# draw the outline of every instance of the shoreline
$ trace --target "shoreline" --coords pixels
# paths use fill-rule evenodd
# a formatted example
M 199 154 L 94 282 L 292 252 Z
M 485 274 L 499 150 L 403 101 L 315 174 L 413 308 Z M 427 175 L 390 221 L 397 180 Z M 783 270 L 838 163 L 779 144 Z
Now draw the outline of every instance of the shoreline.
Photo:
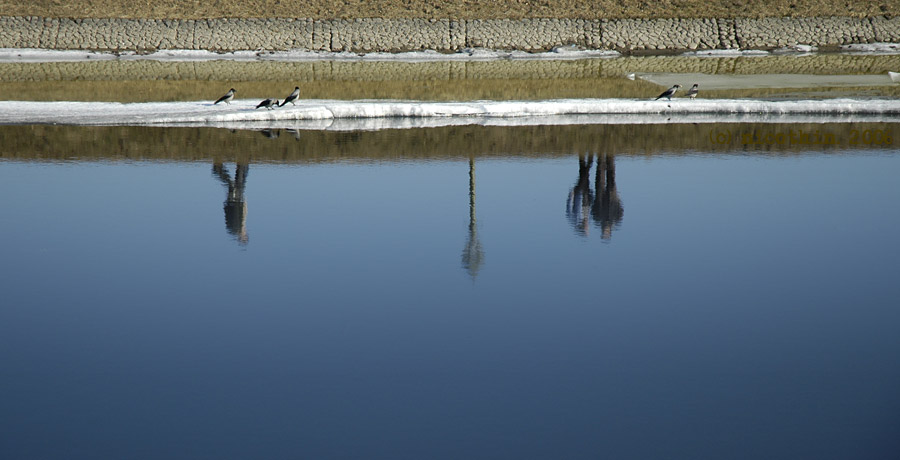
M 475 20 L 385 19 L 323 20 L 282 18 L 254 19 L 161 20 L 147 19 L 72 19 L 2 16 L 0 20 L 0 48 L 148 53 L 163 51 L 259 52 L 398 53 L 428 51 L 447 54 L 478 48 L 533 53 L 570 49 L 581 51 L 614 52 L 626 55 L 667 54 L 696 51 L 765 51 L 808 46 L 821 49 L 835 49 L 852 45 L 900 42 L 900 17 L 855 18 L 851 17 L 698 19 L 621 19 L 599 20 L 571 19 L 511 19 Z
M 522 61 L 575 61 L 587 59 L 613 59 L 623 57 L 643 57 L 701 59 L 725 59 L 767 57 L 805 57 L 817 55 L 854 56 L 900 56 L 900 43 L 875 42 L 871 43 L 819 47 L 804 45 L 796 45 L 767 50 L 755 49 L 726 49 L 679 51 L 656 53 L 622 53 L 614 50 L 584 49 L 573 45 L 560 47 L 545 51 L 498 50 L 483 48 L 469 48 L 451 52 L 441 52 L 433 50 L 407 51 L 393 53 L 380 51 L 366 53 L 317 51 L 299 49 L 285 50 L 253 50 L 219 51 L 180 49 L 162 49 L 154 51 L 17 48 L 0 48 L 0 63 L 25 63 L 135 61 L 184 62 L 233 61 L 242 62 L 360 62 L 411 63 Z
M 752 122 L 767 118 L 786 119 L 797 115 L 802 123 L 814 119 L 857 117 L 880 121 L 894 119 L 900 112 L 900 101 L 893 99 L 870 100 L 858 99 L 792 100 L 777 101 L 736 99 L 695 99 L 676 97 L 665 100 L 648 98 L 634 99 L 563 99 L 539 101 L 461 101 L 457 102 L 384 100 L 319 100 L 301 99 L 287 107 L 283 106 L 261 110 L 255 99 L 234 99 L 229 105 L 217 106 L 209 101 L 133 103 L 60 101 L 54 102 L 0 101 L 0 124 L 56 124 L 106 126 L 116 125 L 153 126 L 186 126 L 207 127 L 252 125 L 293 127 L 303 125 L 318 126 L 339 122 L 361 124 L 371 129 L 383 124 L 394 125 L 398 122 L 413 127 L 435 121 L 458 121 L 507 125 L 540 124 L 555 118 L 565 124 L 572 118 L 612 119 L 614 123 L 622 120 L 646 118 L 652 123 L 669 123 L 674 116 L 684 122 L 716 122 L 725 118 L 732 122 L 747 118 Z

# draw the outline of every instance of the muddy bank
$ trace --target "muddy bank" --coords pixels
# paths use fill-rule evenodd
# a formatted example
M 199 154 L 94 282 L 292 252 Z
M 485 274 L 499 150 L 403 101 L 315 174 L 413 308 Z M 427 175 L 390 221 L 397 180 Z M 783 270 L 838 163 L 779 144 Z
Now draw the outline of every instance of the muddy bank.
M 878 42 L 900 42 L 900 17 L 849 17 L 701 19 L 491 19 L 456 20 L 442 19 L 355 19 L 351 20 L 273 19 L 74 19 L 27 16 L 0 16 L 0 48 L 29 48 L 113 51 L 151 51 L 173 49 L 225 51 L 254 50 L 268 51 L 301 50 L 336 52 L 396 52 L 426 50 L 452 52 L 475 47 L 510 50 L 541 51 L 572 45 L 583 48 L 613 50 L 626 53 L 726 49 L 770 49 L 798 45 L 825 47 Z
M 139 2 L 115 0 L 83 0 L 76 2 L 62 2 L 58 0 L 0 0 L 0 16 L 35 16 L 57 18 L 83 18 L 180 19 L 286 17 L 320 19 L 382 18 L 389 19 L 451 19 L 455 20 L 563 18 L 584 19 L 659 19 L 680 17 L 685 18 L 737 18 L 821 17 L 836 16 L 859 18 L 900 15 L 900 0 L 871 0 L 863 2 L 849 2 L 845 0 L 658 0 L 654 1 L 638 0 L 465 0 L 224 0 L 208 1 L 186 0 L 148 0 Z

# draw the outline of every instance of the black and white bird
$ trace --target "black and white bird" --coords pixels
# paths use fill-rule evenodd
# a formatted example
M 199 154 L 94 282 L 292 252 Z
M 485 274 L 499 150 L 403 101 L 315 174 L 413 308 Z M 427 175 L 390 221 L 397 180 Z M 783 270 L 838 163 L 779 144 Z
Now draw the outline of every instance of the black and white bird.
M 221 102 L 225 102 L 226 104 L 230 104 L 230 102 L 233 98 L 236 91 L 233 87 L 227 93 L 215 101 L 214 105 L 215 105 Z
M 687 95 L 690 99 L 695 99 L 699 91 L 699 85 L 695 83 L 692 87 L 688 90 Z
M 677 90 L 681 88 L 680 84 L 675 84 L 675 85 L 668 89 L 658 96 L 655 100 L 658 100 L 662 98 L 666 98 L 670 101 L 673 94 L 674 95 Z
M 279 106 L 279 99 L 267 98 L 259 103 L 256 107 L 256 109 L 263 107 L 267 108 L 269 110 L 273 110 L 274 108 Z
M 298 98 L 300 93 L 300 89 L 299 87 L 295 87 L 295 89 L 291 92 L 289 96 L 287 96 L 281 104 L 280 106 L 284 106 L 288 103 L 292 103 L 290 104 L 295 105 L 296 101 Z

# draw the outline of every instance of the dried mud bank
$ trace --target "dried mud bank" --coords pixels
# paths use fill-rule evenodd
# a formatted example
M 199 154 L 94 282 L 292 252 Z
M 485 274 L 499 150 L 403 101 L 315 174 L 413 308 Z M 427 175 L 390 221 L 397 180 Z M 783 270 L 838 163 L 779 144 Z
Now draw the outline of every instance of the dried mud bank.
M 615 50 L 626 53 L 637 52 L 730 49 L 770 49 L 798 45 L 824 47 L 881 42 L 900 42 L 900 17 L 851 18 L 847 17 L 734 19 L 630 19 L 608 20 L 558 19 L 488 20 L 366 19 L 345 20 L 261 19 L 156 20 L 146 19 L 66 19 L 31 17 L 0 17 L 0 48 L 33 48 L 63 50 L 130 51 L 180 50 L 240 51 L 245 50 L 275 51 L 300 50 L 335 52 L 398 52 L 424 50 L 452 52 L 467 48 L 538 51 L 573 45 L 588 49 Z

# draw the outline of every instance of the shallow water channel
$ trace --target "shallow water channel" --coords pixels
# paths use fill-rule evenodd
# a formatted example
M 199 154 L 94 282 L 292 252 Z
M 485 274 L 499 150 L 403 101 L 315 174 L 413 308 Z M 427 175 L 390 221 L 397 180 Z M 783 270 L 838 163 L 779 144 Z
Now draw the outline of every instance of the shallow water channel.
M 7 458 L 556 458 L 890 458 L 898 451 L 900 348 L 897 270 L 900 181 L 900 123 L 588 125 L 504 127 L 465 126 L 349 132 L 191 128 L 0 126 L 0 191 L 3 195 L 0 330 L 0 456 Z
M 284 98 L 296 85 L 302 88 L 300 99 L 404 99 L 433 101 L 462 100 L 542 100 L 561 98 L 652 98 L 676 82 L 686 89 L 694 83 L 700 83 L 700 98 L 816 99 L 842 97 L 900 97 L 900 84 L 889 79 L 888 72 L 900 72 L 900 54 L 844 53 L 703 56 L 654 56 L 574 59 L 410 60 L 354 60 L 345 56 L 333 59 L 289 61 L 279 60 L 164 60 L 131 58 L 113 59 L 104 58 L 52 61 L 7 58 L 0 60 L 0 98 L 6 100 L 57 101 L 106 101 L 127 102 L 215 100 L 231 87 L 238 89 L 237 99 Z

